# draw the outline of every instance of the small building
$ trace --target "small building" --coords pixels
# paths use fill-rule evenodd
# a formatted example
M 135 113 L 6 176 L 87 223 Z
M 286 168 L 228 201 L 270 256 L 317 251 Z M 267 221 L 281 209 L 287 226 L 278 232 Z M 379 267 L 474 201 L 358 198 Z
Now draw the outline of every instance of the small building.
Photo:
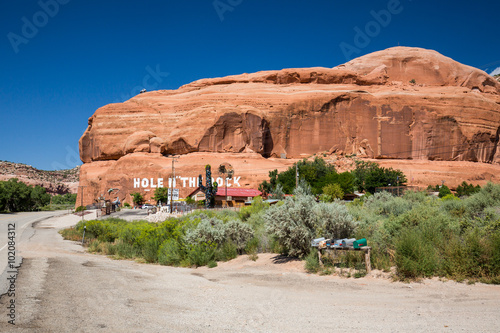
M 251 202 L 254 197 L 262 195 L 261 191 L 255 189 L 235 188 L 227 188 L 227 202 L 226 199 L 226 189 L 223 187 L 219 187 L 217 192 L 215 196 L 215 205 L 221 207 L 241 207 L 245 205 L 245 202 Z M 205 200 L 205 195 L 198 187 L 187 196 L 190 197 L 194 200 L 197 201 Z

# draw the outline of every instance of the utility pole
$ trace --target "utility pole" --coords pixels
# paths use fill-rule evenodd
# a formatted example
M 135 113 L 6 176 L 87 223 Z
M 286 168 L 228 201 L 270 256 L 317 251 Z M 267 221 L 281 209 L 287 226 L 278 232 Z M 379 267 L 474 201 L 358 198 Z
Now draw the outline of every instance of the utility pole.
M 174 213 L 173 212 L 173 193 L 175 178 L 175 167 L 174 163 L 178 160 L 178 157 L 172 156 L 170 157 L 166 157 L 172 159 L 172 176 L 173 174 L 172 180 L 170 184 L 170 214 Z
M 298 188 L 299 178 L 298 163 L 297 161 L 296 166 L 296 188 Z

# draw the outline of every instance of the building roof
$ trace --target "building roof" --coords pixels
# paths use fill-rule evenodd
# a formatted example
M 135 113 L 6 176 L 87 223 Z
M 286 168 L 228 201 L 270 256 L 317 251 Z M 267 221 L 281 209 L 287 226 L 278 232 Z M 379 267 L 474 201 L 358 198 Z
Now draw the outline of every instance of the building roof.
M 227 194 L 228 196 L 237 197 L 255 197 L 263 194 L 262 193 L 262 192 L 258 190 L 254 189 L 238 188 L 227 188 Z M 216 196 L 221 196 L 225 197 L 226 193 L 225 188 L 219 186 Z M 194 195 L 200 191 L 200 187 L 198 187 L 194 190 L 188 195 L 189 197 Z
M 227 194 L 228 196 L 237 197 L 255 197 L 260 195 L 263 193 L 260 191 L 255 189 L 237 188 L 227 188 Z M 225 196 L 226 194 L 225 188 L 219 186 L 216 196 Z

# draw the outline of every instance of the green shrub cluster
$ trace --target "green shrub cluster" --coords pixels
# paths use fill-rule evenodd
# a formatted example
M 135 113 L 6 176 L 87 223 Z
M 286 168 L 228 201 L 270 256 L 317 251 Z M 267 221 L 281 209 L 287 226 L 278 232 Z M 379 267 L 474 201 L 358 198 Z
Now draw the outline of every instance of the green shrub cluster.
M 0 212 L 6 211 L 9 212 L 15 212 L 39 210 L 50 202 L 50 195 L 46 193 L 46 189 L 38 185 L 34 186 L 29 186 L 15 178 L 13 178 L 6 181 L 0 181 Z
M 351 235 L 355 226 L 354 221 L 352 217 L 344 206 L 338 203 L 317 203 L 314 196 L 308 194 L 308 190 L 299 187 L 294 197 L 287 197 L 282 205 L 274 205 L 267 210 L 264 216 L 267 232 L 276 239 L 283 253 L 290 256 L 305 257 L 310 251 L 311 240 L 319 236 L 331 238 L 343 238 Z
M 86 237 L 90 252 L 98 252 L 128 259 L 139 258 L 150 263 L 178 266 L 201 266 L 210 264 L 213 268 L 215 261 L 226 261 L 234 258 L 239 254 L 246 253 L 246 249 L 255 252 L 259 241 L 255 239 L 253 229 L 249 224 L 238 219 L 238 212 L 224 211 L 219 212 L 210 211 L 202 213 L 194 213 L 181 218 L 172 218 L 158 224 L 141 221 L 128 222 L 124 220 L 113 218 L 80 222 L 74 227 L 60 232 L 65 238 L 75 240 L 82 237 L 84 228 L 86 226 Z M 261 199 L 252 210 L 257 211 L 262 203 Z M 253 247 L 248 245 L 253 242 Z
M 372 265 L 376 268 L 387 270 L 394 265 L 397 271 L 397 277 L 403 280 L 435 276 L 440 276 L 458 280 L 480 280 L 486 282 L 500 282 L 500 204 L 500 186 L 489 183 L 478 192 L 464 199 L 460 199 L 452 195 L 448 195 L 439 199 L 428 196 L 423 192 L 407 192 L 402 198 L 394 197 L 387 193 L 378 193 L 362 201 L 354 202 L 348 205 L 349 211 L 359 223 L 356 232 L 357 238 L 366 237 L 372 247 Z
M 325 266 L 321 268 L 317 259 L 317 252 L 311 250 L 310 241 L 318 236 L 335 239 L 348 237 L 367 238 L 372 249 L 371 254 L 372 267 L 386 271 L 396 267 L 396 277 L 402 280 L 438 276 L 458 280 L 481 281 L 491 283 L 500 283 L 500 186 L 490 183 L 471 195 L 459 198 L 450 194 L 437 198 L 424 192 L 407 192 L 399 198 L 385 192 L 367 195 L 348 204 L 338 202 L 317 202 L 306 182 L 302 182 L 293 196 L 270 206 L 259 197 L 255 198 L 251 206 L 243 208 L 239 211 L 198 211 L 180 218 L 172 218 L 160 223 L 150 223 L 143 221 L 128 222 L 116 219 L 80 222 L 75 228 L 60 231 L 67 239 L 79 240 L 86 225 L 86 239 L 90 250 L 123 258 L 140 258 L 144 261 L 176 266 L 216 266 L 218 261 L 231 259 L 242 253 L 248 254 L 250 259 L 256 260 L 259 252 L 272 252 L 304 258 L 307 271 L 328 274 L 334 269 L 355 268 L 355 276 L 363 276 L 363 258 L 352 254 L 346 254 L 341 258 L 325 258 Z

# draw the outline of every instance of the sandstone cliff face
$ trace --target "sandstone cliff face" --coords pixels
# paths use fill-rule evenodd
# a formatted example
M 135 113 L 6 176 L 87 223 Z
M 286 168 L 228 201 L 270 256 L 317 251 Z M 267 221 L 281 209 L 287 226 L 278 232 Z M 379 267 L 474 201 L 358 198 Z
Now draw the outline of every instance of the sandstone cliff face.
M 459 63 L 434 51 L 417 48 L 395 47 L 358 58 L 334 68 L 311 68 L 268 71 L 195 81 L 174 91 L 157 91 L 141 94 L 123 103 L 107 105 L 97 110 L 89 120 L 89 126 L 80 140 L 80 152 L 83 163 L 81 181 L 97 181 L 90 175 L 100 173 L 105 177 L 106 172 L 119 165 L 126 166 L 125 157 L 141 156 L 141 170 L 130 165 L 128 170 L 137 169 L 137 173 L 151 173 L 147 161 L 167 169 L 171 161 L 162 156 L 177 154 L 188 157 L 193 153 L 251 154 L 261 163 L 267 158 L 302 158 L 317 154 L 355 154 L 359 157 L 382 159 L 401 159 L 443 161 L 467 161 L 500 164 L 499 136 L 500 132 L 500 83 L 483 71 Z M 130 188 L 131 174 L 119 181 Z M 113 171 L 118 174 L 126 172 L 122 169 Z
M 500 83 L 483 71 L 461 64 L 434 51 L 415 48 L 397 47 L 364 56 L 332 69 L 323 68 L 291 69 L 263 72 L 196 81 L 175 91 L 158 91 L 141 94 L 121 104 L 111 104 L 98 109 L 89 120 L 89 126 L 79 142 L 82 162 L 114 160 L 134 152 L 169 154 L 185 154 L 193 152 L 256 152 L 265 157 L 286 155 L 295 158 L 323 152 L 340 152 L 378 158 L 390 158 L 476 161 L 490 163 L 499 161 L 497 145 L 500 126 Z

